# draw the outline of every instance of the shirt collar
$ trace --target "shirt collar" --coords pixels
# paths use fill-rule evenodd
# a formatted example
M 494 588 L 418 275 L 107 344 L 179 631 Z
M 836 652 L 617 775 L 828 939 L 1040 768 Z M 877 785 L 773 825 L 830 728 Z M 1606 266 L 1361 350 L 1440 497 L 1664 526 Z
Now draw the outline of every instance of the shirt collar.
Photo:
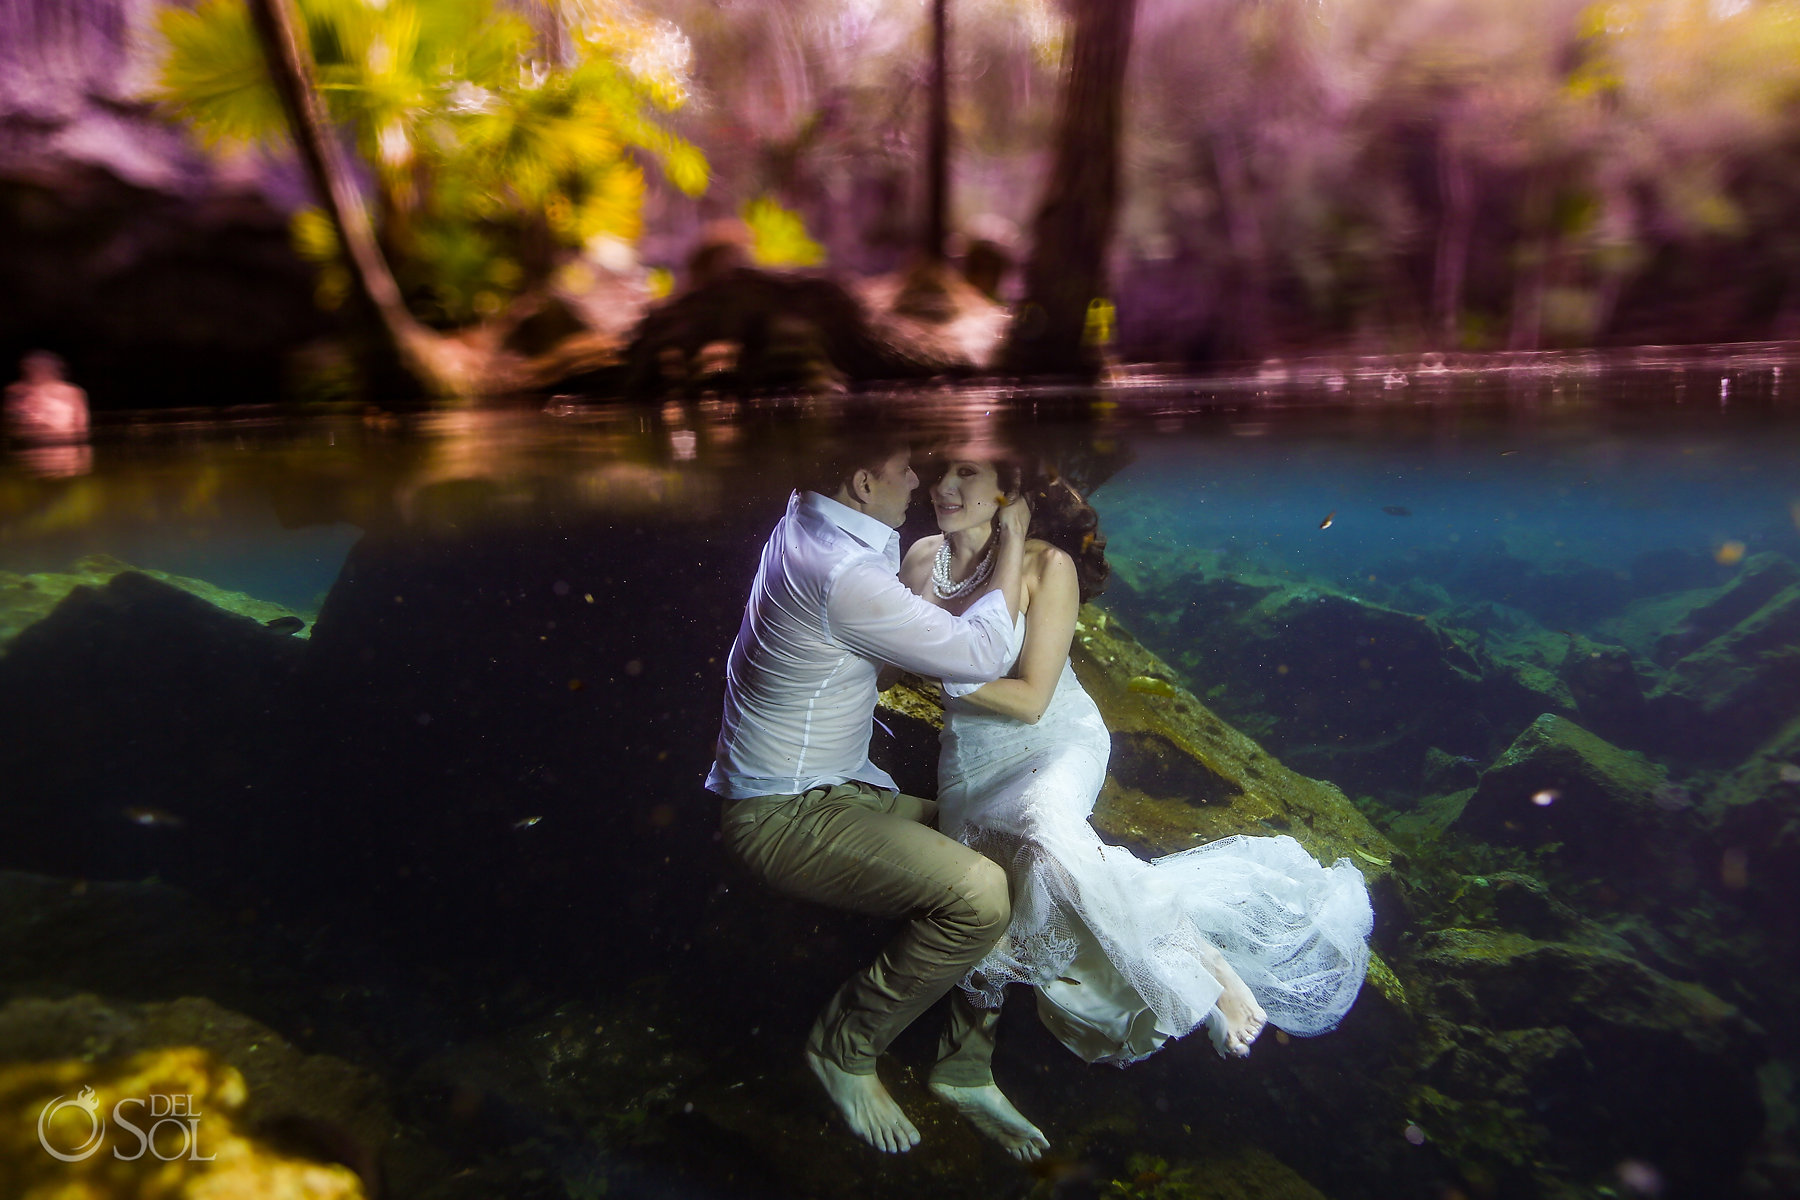
M 796 504 L 808 509 L 842 529 L 873 550 L 884 552 L 898 547 L 898 532 L 879 520 L 815 491 L 796 492 Z

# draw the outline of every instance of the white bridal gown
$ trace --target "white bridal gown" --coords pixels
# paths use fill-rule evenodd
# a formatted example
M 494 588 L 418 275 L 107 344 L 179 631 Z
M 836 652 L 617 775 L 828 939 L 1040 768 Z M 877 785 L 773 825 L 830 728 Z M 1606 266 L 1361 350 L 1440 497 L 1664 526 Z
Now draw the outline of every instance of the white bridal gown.
M 1098 710 L 1066 662 L 1051 702 L 1035 726 L 983 711 L 963 699 L 975 686 L 947 685 L 948 707 L 940 754 L 940 829 L 1001 863 L 1013 885 L 1012 923 L 991 952 L 962 982 L 978 1006 L 998 1007 L 1007 983 L 1023 982 L 1036 988 L 1040 1017 L 1058 1038 L 1085 1061 L 1123 1064 L 1141 1059 L 1207 1020 L 1216 1046 L 1223 1035 L 1215 1007 L 1223 989 L 1202 963 L 1201 939 L 1215 947 L 1242 977 L 1275 1027 L 1302 1036 L 1327 1032 L 1349 1011 L 1366 973 L 1372 912 L 1362 875 L 1346 858 L 1324 868 L 1290 836 L 1231 837 L 1146 862 L 1122 847 L 1104 844 L 1088 821 L 1105 775 L 1111 740 Z M 1023 616 L 1013 634 L 1013 663 L 1023 642 Z

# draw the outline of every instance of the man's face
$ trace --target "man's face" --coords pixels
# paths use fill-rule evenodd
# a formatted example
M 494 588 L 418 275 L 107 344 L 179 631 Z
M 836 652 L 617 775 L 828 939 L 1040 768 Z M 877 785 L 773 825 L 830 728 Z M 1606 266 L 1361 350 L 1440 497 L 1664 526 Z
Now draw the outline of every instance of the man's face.
M 882 463 L 879 470 L 868 470 L 869 491 L 863 498 L 865 512 L 896 530 L 904 523 L 911 495 L 919 481 L 910 464 L 910 450 L 900 450 Z

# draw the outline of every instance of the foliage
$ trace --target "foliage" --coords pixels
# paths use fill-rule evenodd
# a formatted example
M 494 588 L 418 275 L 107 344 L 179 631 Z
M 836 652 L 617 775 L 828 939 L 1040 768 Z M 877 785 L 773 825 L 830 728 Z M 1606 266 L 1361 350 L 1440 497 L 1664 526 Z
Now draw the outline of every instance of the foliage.
M 374 184 L 381 241 L 415 310 L 441 324 L 459 324 L 497 311 L 513 296 L 544 283 L 562 262 L 602 238 L 633 242 L 641 232 L 645 159 L 657 162 L 670 183 L 690 195 L 705 190 L 709 170 L 701 152 L 662 123 L 686 99 L 686 44 L 673 29 L 606 0 L 569 1 L 540 29 L 497 0 L 297 0 L 328 113 L 353 143 Z M 169 46 L 158 91 L 161 101 L 214 143 L 273 142 L 287 132 L 242 0 L 206 0 L 194 9 L 168 9 L 161 25 Z M 321 264 L 320 301 L 332 305 L 347 293 L 329 224 L 302 213 L 293 230 L 298 247 Z
M 752 236 L 751 253 L 757 262 L 768 267 L 808 267 L 820 265 L 825 259 L 824 247 L 810 237 L 800 216 L 767 196 L 759 196 L 745 205 L 742 216 Z
M 1490 928 L 1496 924 L 1494 877 L 1512 872 L 1540 879 L 1554 876 L 1550 865 L 1562 844 L 1550 842 L 1529 848 L 1498 845 L 1452 834 L 1418 834 L 1391 827 L 1386 832 L 1404 854 L 1396 863 L 1396 876 L 1421 907 L 1419 922 L 1423 928 Z
M 1165 1159 L 1145 1154 L 1133 1154 L 1128 1158 L 1125 1177 L 1110 1180 L 1105 1195 L 1123 1200 L 1186 1200 L 1199 1194 L 1203 1175 L 1197 1166 L 1187 1163 L 1172 1165 Z
M 1791 0 L 1402 0 L 1398 3 L 1282 1 L 1250 6 L 1205 0 L 1180 10 L 1165 5 L 1139 34 L 1141 84 L 1128 238 L 1135 253 L 1195 266 L 1186 285 L 1235 298 L 1218 309 L 1219 341 L 1252 354 L 1299 331 L 1404 330 L 1448 348 L 1590 344 L 1633 322 L 1656 321 L 1674 305 L 1697 319 L 1632 334 L 1693 338 L 1698 325 L 1773 316 L 1800 272 L 1800 244 L 1781 215 L 1800 193 L 1794 99 L 1800 92 L 1800 5 Z M 1696 270 L 1738 302 L 1736 310 L 1706 303 L 1691 287 Z M 1197 104 L 1188 78 L 1208 80 Z
M 1411 1106 L 1416 1124 L 1430 1141 L 1469 1177 L 1479 1179 L 1490 1176 L 1489 1166 L 1530 1167 L 1545 1138 L 1545 1129 L 1530 1120 L 1523 1109 L 1492 1096 L 1462 1100 L 1454 1099 L 1429 1086 L 1421 1085 L 1411 1095 Z

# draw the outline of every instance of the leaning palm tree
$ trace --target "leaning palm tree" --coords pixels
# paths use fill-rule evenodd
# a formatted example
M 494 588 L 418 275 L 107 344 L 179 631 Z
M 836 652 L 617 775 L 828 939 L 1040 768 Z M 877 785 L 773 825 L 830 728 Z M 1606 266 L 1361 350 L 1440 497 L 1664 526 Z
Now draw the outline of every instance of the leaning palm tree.
M 360 193 L 339 164 L 324 108 L 318 97 L 310 56 L 301 46 L 287 0 L 249 0 L 249 9 L 295 143 L 348 264 L 356 292 L 376 317 L 396 357 L 429 394 L 450 397 L 481 392 L 489 382 L 482 364 L 464 347 L 427 329 L 407 310 L 399 288 L 379 247 Z
M 640 233 L 644 157 L 655 160 L 674 184 L 690 194 L 705 188 L 707 166 L 697 150 L 663 128 L 655 114 L 678 107 L 685 93 L 684 42 L 670 29 L 614 4 L 598 11 L 567 0 L 558 38 L 550 38 L 498 0 L 205 0 L 193 9 L 168 9 L 161 24 L 170 46 L 161 84 L 163 102 L 215 142 L 292 139 L 322 204 L 296 216 L 296 242 L 320 264 L 319 295 L 328 306 L 359 296 L 400 362 L 433 394 L 452 395 L 529 385 L 567 359 L 553 353 L 535 365 L 501 351 L 505 334 L 591 253 L 628 243 Z

